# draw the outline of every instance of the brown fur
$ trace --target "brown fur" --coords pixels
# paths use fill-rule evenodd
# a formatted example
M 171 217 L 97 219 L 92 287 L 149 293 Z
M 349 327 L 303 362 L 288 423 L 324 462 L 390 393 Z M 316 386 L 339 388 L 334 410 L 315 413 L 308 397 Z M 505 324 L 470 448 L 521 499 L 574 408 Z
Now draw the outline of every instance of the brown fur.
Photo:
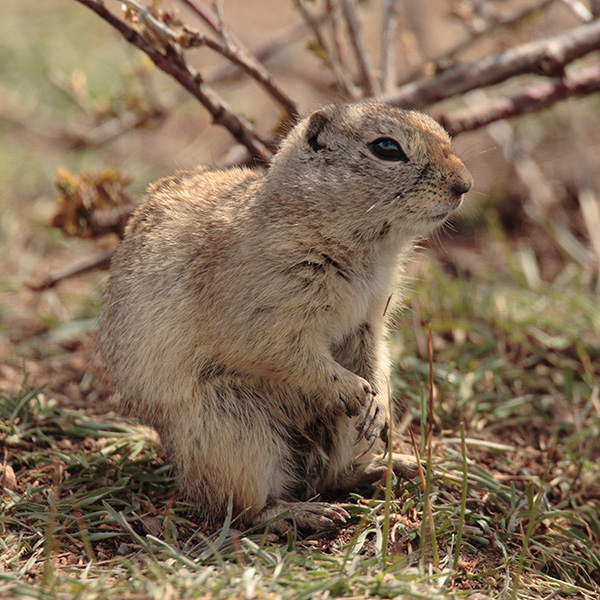
M 213 523 L 224 519 L 231 494 L 235 514 L 244 513 L 245 522 L 256 524 L 292 508 L 290 517 L 279 522 L 280 531 L 294 518 L 301 527 L 318 528 L 343 514 L 327 503 L 290 504 L 334 488 L 350 489 L 361 481 L 375 481 L 385 473 L 386 461 L 372 450 L 356 459 L 377 437 L 386 441 L 388 428 L 389 368 L 385 337 L 389 298 L 398 286 L 403 265 L 415 239 L 428 234 L 456 209 L 473 182 L 442 128 L 424 114 L 368 103 L 324 107 L 297 125 L 285 139 L 266 174 L 242 168 L 216 172 L 205 168 L 175 175 L 155 183 L 128 223 L 125 237 L 114 258 L 100 322 L 100 350 L 122 396 L 124 409 L 157 429 L 177 471 L 181 487 L 202 506 Z M 372 153 L 367 144 L 383 136 L 398 140 L 409 161 L 383 161 Z M 396 472 L 415 473 L 410 457 L 393 455 Z M 357 428 L 365 437 L 356 446 Z

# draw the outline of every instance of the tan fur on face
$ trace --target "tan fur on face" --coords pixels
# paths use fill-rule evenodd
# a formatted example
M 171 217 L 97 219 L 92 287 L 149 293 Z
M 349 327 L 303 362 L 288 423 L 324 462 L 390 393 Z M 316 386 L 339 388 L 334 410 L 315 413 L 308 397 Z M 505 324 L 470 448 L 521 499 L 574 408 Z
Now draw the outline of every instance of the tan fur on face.
M 267 173 L 242 169 L 219 171 L 204 169 L 175 175 L 155 183 L 132 217 L 114 259 L 100 321 L 99 348 L 122 396 L 124 410 L 156 428 L 176 467 L 182 489 L 198 501 L 215 524 L 224 517 L 231 493 L 236 514 L 245 511 L 246 522 L 256 523 L 289 507 L 288 500 L 305 500 L 327 489 L 348 488 L 363 480 L 373 481 L 384 472 L 384 463 L 370 452 L 360 461 L 354 459 L 366 446 L 366 440 L 355 446 L 358 425 L 365 424 L 367 438 L 386 437 L 388 416 L 389 368 L 385 338 L 389 298 L 397 288 L 404 263 L 414 240 L 429 233 L 459 206 L 464 193 L 471 187 L 471 176 L 454 153 L 448 135 L 426 115 L 370 103 L 325 107 L 300 123 L 287 136 Z M 317 504 L 295 510 L 298 524 L 315 528 L 335 517 L 330 506 Z M 399 141 L 408 161 L 384 161 L 373 154 L 368 145 L 383 136 Z M 395 456 L 396 471 L 411 472 L 407 457 Z

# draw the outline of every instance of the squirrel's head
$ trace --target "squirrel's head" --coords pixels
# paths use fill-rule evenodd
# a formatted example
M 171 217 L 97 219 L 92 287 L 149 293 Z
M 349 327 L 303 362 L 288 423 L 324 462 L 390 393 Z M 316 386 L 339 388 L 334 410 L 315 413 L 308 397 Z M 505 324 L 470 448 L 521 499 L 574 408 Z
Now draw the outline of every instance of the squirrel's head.
M 417 235 L 424 235 L 439 225 L 460 206 L 464 196 L 474 184 L 470 173 L 455 153 L 448 135 L 433 119 L 419 112 L 402 110 L 378 103 L 364 102 L 355 104 L 327 106 L 313 113 L 298 124 L 286 138 L 274 159 L 269 177 L 279 180 L 278 173 L 284 172 L 295 202 L 305 199 L 312 204 L 324 202 L 332 216 L 351 215 L 366 226 L 380 227 Z

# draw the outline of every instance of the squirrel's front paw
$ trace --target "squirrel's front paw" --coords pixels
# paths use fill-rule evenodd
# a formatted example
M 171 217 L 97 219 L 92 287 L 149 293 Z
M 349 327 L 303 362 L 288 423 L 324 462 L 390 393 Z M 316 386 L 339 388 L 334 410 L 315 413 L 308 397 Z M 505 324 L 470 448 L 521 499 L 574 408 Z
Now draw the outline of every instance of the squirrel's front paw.
M 350 417 L 361 414 L 365 407 L 371 404 L 375 394 L 370 385 L 366 380 L 350 372 L 344 373 L 337 373 L 333 375 L 333 385 L 335 393 L 342 404 L 346 413 Z
M 357 438 L 355 443 L 357 444 L 364 438 L 367 444 L 365 449 L 359 456 L 366 454 L 374 444 L 379 437 L 384 441 L 387 448 L 389 429 L 388 414 L 387 407 L 377 401 L 373 401 L 366 407 L 362 418 L 357 421 L 356 428 L 358 433 Z

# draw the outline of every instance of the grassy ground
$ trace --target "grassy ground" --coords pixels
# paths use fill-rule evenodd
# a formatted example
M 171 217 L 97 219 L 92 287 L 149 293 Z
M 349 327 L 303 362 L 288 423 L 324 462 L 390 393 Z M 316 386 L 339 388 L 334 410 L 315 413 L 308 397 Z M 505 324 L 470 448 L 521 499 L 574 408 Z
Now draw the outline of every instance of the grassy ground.
M 338 499 L 353 517 L 341 530 L 306 538 L 295 534 L 280 540 L 261 530 L 242 532 L 229 520 L 217 532 L 206 529 L 200 511 L 180 498 L 170 466 L 164 463 L 155 434 L 115 414 L 108 383 L 94 353 L 94 332 L 105 276 L 95 272 L 37 294 L 24 285 L 39 272 L 49 272 L 106 247 L 109 243 L 65 239 L 48 225 L 56 208 L 53 189 L 55 168 L 82 169 L 118 166 L 133 177 L 131 193 L 138 196 L 148 181 L 177 168 L 224 155 L 230 141 L 191 102 L 182 99 L 157 131 L 136 130 L 99 145 L 73 146 L 72 132 L 87 131 L 147 97 L 149 88 L 164 101 L 174 90 L 82 9 L 62 0 L 7 0 L 9 9 L 0 26 L 0 132 L 7 143 L 0 146 L 0 256 L 0 598 L 411 598 L 596 599 L 600 593 L 600 318 L 596 269 L 577 263 L 551 235 L 558 220 L 584 247 L 591 247 L 569 173 L 598 174 L 597 99 L 523 119 L 513 131 L 530 146 L 558 194 L 542 220 L 534 222 L 525 209 L 528 193 L 511 180 L 514 174 L 486 136 L 457 140 L 478 184 L 453 235 L 439 238 L 412 264 L 406 303 L 391 334 L 398 419 L 393 440 L 397 450 L 420 453 L 429 466 L 418 481 L 392 480 Z M 282 59 L 279 76 L 310 105 L 323 98 L 322 76 L 304 79 Z M 229 100 L 259 102 L 240 82 L 222 87 Z M 83 108 L 66 94 L 59 69 L 82 91 Z M 274 28 L 275 12 L 265 8 L 265 23 Z
M 232 522 L 210 535 L 203 527 L 201 514 L 178 498 L 169 466 L 162 462 L 153 434 L 126 420 L 61 408 L 41 391 L 24 386 L 19 394 L 2 398 L 0 432 L 8 463 L 14 470 L 14 484 L 2 496 L 2 523 L 0 596 L 79 598 L 200 596 L 310 598 L 314 596 L 436 598 L 463 597 L 477 590 L 494 598 L 595 598 L 600 591 L 600 487 L 599 310 L 575 271 L 567 268 L 559 284 L 532 290 L 513 278 L 484 277 L 468 282 L 432 266 L 414 283 L 409 304 L 415 319 L 408 313 L 398 316 L 403 325 L 393 340 L 397 350 L 396 390 L 406 401 L 418 449 L 427 457 L 428 371 L 427 343 L 429 322 L 435 347 L 432 451 L 435 474 L 422 482 L 393 481 L 380 489 L 339 499 L 354 517 L 338 534 L 276 540 L 260 531 L 240 533 Z

